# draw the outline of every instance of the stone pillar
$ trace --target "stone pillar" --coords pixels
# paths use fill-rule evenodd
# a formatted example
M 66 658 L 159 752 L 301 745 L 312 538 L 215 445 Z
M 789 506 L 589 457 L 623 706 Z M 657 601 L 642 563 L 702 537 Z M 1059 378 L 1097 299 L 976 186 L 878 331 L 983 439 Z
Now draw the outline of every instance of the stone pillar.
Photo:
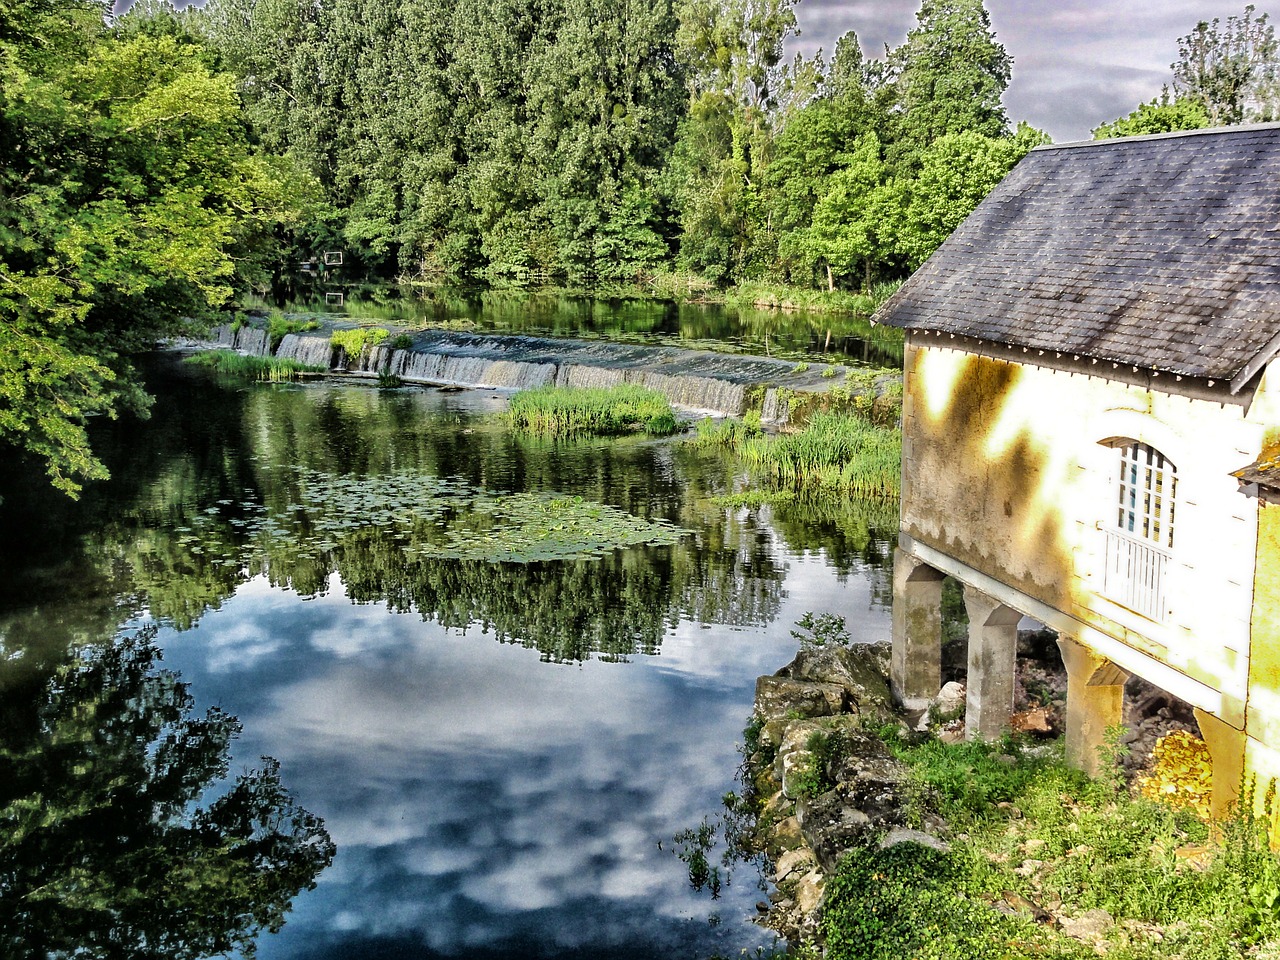
M 938 692 L 941 685 L 941 590 L 944 574 L 897 547 L 894 557 L 894 592 L 892 608 L 892 643 L 891 676 L 894 692 L 907 709 L 922 709 Z
M 1212 765 L 1212 781 L 1211 814 L 1215 820 L 1229 816 L 1237 801 L 1243 777 L 1246 740 L 1245 732 L 1196 707 L 1193 712 L 1208 749 Z
M 1022 614 L 968 585 L 964 587 L 964 599 L 969 619 L 966 718 L 966 738 L 993 740 L 1008 728 L 1013 710 L 1017 637 L 1017 626 Z
M 1066 757 L 1069 764 L 1093 777 L 1101 771 L 1099 748 L 1103 746 L 1107 729 L 1121 724 L 1123 717 L 1123 689 L 1128 673 L 1084 644 L 1068 636 L 1060 636 L 1058 640 L 1068 678 L 1066 714 Z

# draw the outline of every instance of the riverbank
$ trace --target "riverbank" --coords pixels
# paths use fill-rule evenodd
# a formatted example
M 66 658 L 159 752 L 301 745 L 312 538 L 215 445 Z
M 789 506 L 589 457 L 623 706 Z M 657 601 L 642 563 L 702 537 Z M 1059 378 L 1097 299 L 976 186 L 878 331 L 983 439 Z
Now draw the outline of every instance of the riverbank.
M 1194 811 L 1209 785 L 1196 739 L 1180 732 L 1157 745 L 1155 767 L 1131 775 L 1124 762 L 1131 746 L 1143 747 L 1157 727 L 1177 726 L 1167 707 L 1148 701 L 1134 733 L 1113 737 L 1108 776 L 1092 781 L 1065 765 L 1061 741 L 1052 736 L 1057 695 L 1043 682 L 1053 664 L 1025 657 L 1023 689 L 1034 689 L 1022 712 L 1040 711 L 1042 735 L 1021 734 L 990 744 L 958 742 L 953 718 L 964 702 L 941 696 L 921 722 L 894 709 L 887 682 L 888 644 L 850 646 L 815 642 L 838 631 L 820 618 L 813 637 L 786 668 L 757 682 L 755 717 L 746 734 L 745 805 L 754 815 L 744 846 L 765 856 L 773 886 L 764 922 L 809 954 L 839 960 L 980 957 L 1094 957 L 1200 960 L 1280 956 L 1280 860 L 1270 851 L 1261 819 L 1243 816 L 1211 828 Z

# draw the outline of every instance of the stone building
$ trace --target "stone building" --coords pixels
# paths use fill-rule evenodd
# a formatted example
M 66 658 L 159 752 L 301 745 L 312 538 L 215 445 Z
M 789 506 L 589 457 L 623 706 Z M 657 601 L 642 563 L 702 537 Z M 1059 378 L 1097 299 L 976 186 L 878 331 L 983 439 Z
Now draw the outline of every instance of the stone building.
M 1214 807 L 1221 812 L 1245 778 L 1280 775 L 1280 263 L 1280 124 L 1041 147 L 1028 155 L 878 314 L 875 321 L 905 330 L 902 514 L 895 572 L 893 676 L 898 695 L 919 705 L 939 689 L 941 580 L 950 575 L 963 585 L 969 619 L 967 732 L 989 738 L 1007 725 L 1012 707 L 1017 623 L 1026 614 L 1057 631 L 1068 673 L 1067 742 L 1071 761 L 1093 771 L 1105 728 L 1120 722 L 1124 681 L 1135 674 L 1192 704 L 1214 761 Z

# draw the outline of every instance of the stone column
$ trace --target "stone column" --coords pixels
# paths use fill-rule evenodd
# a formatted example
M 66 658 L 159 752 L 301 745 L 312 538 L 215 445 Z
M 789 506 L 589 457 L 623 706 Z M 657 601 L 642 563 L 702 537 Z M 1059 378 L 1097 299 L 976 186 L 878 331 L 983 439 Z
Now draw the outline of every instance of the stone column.
M 894 593 L 892 609 L 892 640 L 891 677 L 895 694 L 907 709 L 921 709 L 937 694 L 941 684 L 941 590 L 944 574 L 897 547 L 894 557 Z
M 1128 673 L 1081 642 L 1066 636 L 1060 636 L 1058 640 L 1068 678 L 1066 714 L 1066 757 L 1069 764 L 1091 776 L 1097 776 L 1101 768 L 1099 750 L 1104 745 L 1106 729 L 1121 724 L 1123 716 L 1123 689 Z
M 1224 818 L 1230 814 L 1238 799 L 1244 772 L 1244 761 L 1246 741 L 1245 733 L 1202 709 L 1194 708 L 1194 715 L 1208 749 L 1212 765 L 1212 781 L 1211 814 L 1214 819 Z
M 1021 614 L 997 600 L 965 584 L 964 599 L 969 619 L 966 718 L 966 738 L 993 740 L 1009 727 L 1013 706 L 1017 636 L 1017 627 Z

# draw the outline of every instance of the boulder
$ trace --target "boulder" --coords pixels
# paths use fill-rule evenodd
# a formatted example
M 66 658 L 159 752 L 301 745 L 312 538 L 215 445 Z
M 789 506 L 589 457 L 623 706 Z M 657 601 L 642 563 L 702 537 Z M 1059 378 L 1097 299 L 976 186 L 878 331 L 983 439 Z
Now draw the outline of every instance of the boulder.
M 886 642 L 871 644 L 857 644 L 848 646 L 806 647 L 801 649 L 791 663 L 776 673 L 777 678 L 836 684 L 844 689 L 851 711 L 878 722 L 896 717 L 888 677 L 891 645 Z
M 774 777 L 782 786 L 783 793 L 789 798 L 795 800 L 799 795 L 801 787 L 799 779 L 812 770 L 814 759 L 808 745 L 815 734 L 851 736 L 859 721 L 853 715 L 836 716 L 790 721 L 785 729 L 775 758 Z
M 845 706 L 845 690 L 840 684 L 800 680 L 776 676 L 764 676 L 757 679 L 755 697 L 755 710 L 757 715 L 768 720 L 790 716 L 805 718 L 829 716 L 841 713 Z
M 876 827 L 868 815 L 843 799 L 838 790 L 832 790 L 813 798 L 804 798 L 797 802 L 797 819 L 804 840 L 814 852 L 821 870 L 832 875 L 843 853 L 855 846 L 868 844 L 876 833 Z
M 816 911 L 821 901 L 825 888 L 825 878 L 822 872 L 815 869 L 804 876 L 797 885 L 794 894 L 794 898 L 797 910 L 804 916 L 810 916 Z
M 783 853 L 777 860 L 775 871 L 776 882 L 781 883 L 796 873 L 808 874 L 816 864 L 816 859 L 812 851 L 806 847 L 800 847 Z
M 918 844 L 944 853 L 950 850 L 949 844 L 934 835 L 917 830 L 904 827 L 894 827 L 883 837 L 880 843 L 881 849 L 887 849 L 896 845 L 909 842 Z

